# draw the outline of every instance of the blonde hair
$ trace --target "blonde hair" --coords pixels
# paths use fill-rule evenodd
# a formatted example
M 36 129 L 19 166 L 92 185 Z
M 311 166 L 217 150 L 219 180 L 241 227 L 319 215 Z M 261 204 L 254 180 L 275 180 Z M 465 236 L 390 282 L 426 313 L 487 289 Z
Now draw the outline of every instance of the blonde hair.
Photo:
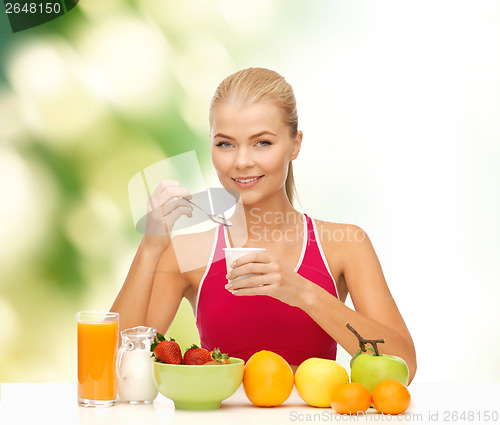
M 211 101 L 209 117 L 211 126 L 213 119 L 214 109 L 219 105 L 230 102 L 237 102 L 246 105 L 261 102 L 268 102 L 273 103 L 282 109 L 284 122 L 290 129 L 292 139 L 297 135 L 298 125 L 298 119 L 295 96 L 292 87 L 281 75 L 274 71 L 263 68 L 249 68 L 239 71 L 229 76 L 223 80 L 217 88 Z M 288 172 L 285 184 L 285 189 L 287 197 L 292 205 L 297 195 L 293 174 L 292 161 L 290 161 L 288 167 Z

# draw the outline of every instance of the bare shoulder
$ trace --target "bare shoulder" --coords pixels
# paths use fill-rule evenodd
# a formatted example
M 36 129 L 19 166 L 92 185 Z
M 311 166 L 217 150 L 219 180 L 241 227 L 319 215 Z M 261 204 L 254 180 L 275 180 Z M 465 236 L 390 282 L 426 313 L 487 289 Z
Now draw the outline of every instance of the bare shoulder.
M 167 249 L 162 255 L 157 266 L 155 273 L 155 289 L 157 297 L 162 298 L 163 290 L 176 287 L 180 293 L 194 305 L 197 289 L 202 276 L 209 261 L 216 232 L 216 228 L 209 231 L 175 236 Z M 168 281 L 168 285 L 164 284 Z
M 190 233 L 181 235 L 174 236 L 172 239 L 172 244 L 177 248 L 185 249 L 189 249 L 192 254 L 199 253 L 197 254 L 202 254 L 208 251 L 208 255 L 210 253 L 214 239 L 216 228 L 207 231 L 194 233 Z
M 320 240 L 325 247 L 346 247 L 346 245 L 352 245 L 357 242 L 361 242 L 367 239 L 368 237 L 365 231 L 357 225 L 346 223 L 329 222 L 315 219 L 315 222 Z
M 180 273 L 194 272 L 205 268 L 208 263 L 212 249 L 217 228 L 202 232 L 179 235 L 172 238 L 171 247 L 176 259 Z
M 347 223 L 327 222 L 328 221 L 315 220 L 319 238 L 327 258 L 335 257 L 337 266 L 345 266 L 348 260 L 361 251 L 365 250 L 367 245 L 372 246 L 367 234 L 362 228 L 354 224 Z

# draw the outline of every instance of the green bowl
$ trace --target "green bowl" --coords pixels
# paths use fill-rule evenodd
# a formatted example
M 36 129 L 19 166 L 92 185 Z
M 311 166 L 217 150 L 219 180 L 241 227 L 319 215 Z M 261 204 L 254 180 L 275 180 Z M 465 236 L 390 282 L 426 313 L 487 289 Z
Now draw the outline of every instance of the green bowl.
M 244 369 L 244 360 L 237 358 L 229 358 L 229 364 L 223 365 L 196 365 L 198 366 L 164 364 L 153 359 L 155 384 L 160 393 L 174 402 L 176 408 L 190 410 L 203 410 L 219 408 L 222 401 L 234 394 L 242 382 Z

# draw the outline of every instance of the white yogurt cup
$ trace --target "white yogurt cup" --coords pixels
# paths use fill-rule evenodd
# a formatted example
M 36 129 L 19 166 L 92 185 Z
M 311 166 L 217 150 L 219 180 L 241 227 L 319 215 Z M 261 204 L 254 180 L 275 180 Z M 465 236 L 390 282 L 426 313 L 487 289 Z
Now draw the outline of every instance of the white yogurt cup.
M 263 248 L 223 248 L 225 253 L 227 272 L 228 273 L 232 271 L 231 264 L 239 258 L 250 253 L 259 252 L 263 252 L 267 249 Z M 230 282 L 248 277 L 255 274 L 246 274 L 234 279 L 228 281 Z

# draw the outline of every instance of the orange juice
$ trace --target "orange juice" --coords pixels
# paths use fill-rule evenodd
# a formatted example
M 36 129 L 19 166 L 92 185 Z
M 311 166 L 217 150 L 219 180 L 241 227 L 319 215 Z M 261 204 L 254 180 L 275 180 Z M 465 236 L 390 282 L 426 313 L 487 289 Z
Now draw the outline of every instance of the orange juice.
M 106 405 L 108 401 L 112 405 L 116 398 L 116 391 L 115 364 L 118 335 L 118 326 L 117 315 L 115 321 L 91 321 L 90 317 L 86 320 L 80 315 L 77 326 L 78 342 L 78 396 L 80 404 L 91 405 L 94 400 L 96 405 Z

